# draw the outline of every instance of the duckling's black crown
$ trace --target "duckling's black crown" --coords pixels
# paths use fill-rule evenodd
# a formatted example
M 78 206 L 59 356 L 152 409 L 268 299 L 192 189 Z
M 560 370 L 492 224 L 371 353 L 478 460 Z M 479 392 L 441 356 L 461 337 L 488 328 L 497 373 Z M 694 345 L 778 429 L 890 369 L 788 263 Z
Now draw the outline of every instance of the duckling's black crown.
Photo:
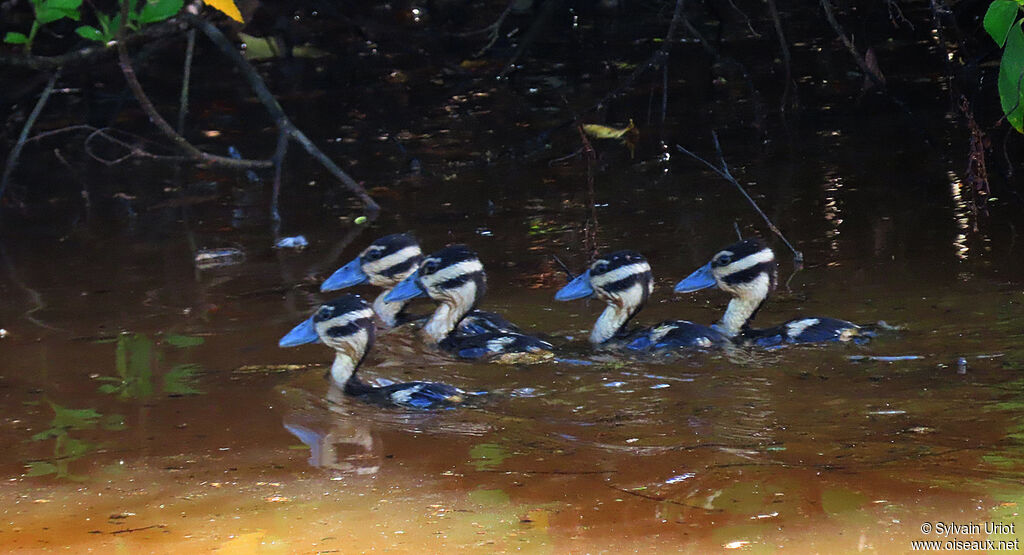
M 484 293 L 485 276 L 483 266 L 476 253 L 464 245 L 453 245 L 440 250 L 423 259 L 419 270 L 421 282 L 429 289 L 449 290 L 458 288 L 471 281 L 475 281 L 478 287 L 477 296 L 481 297 Z
M 777 266 L 773 251 L 759 238 L 752 238 L 743 240 L 727 247 L 715 255 L 710 262 L 716 276 L 727 285 L 733 286 L 751 282 L 763 274 L 768 274 L 770 281 L 770 288 L 774 288 L 776 282 Z
M 361 330 L 367 330 L 372 339 L 374 329 L 372 309 L 368 303 L 356 294 L 348 294 L 334 300 L 324 303 L 313 316 L 313 323 L 318 325 L 326 323 L 327 327 L 323 331 L 325 336 L 336 339 L 343 339 L 354 335 Z
M 622 250 L 598 258 L 590 267 L 591 282 L 593 286 L 611 294 L 622 292 L 638 284 L 642 286 L 645 292 L 644 300 L 652 287 L 653 279 L 649 264 L 644 256 L 634 251 L 628 250 Z
M 394 278 L 403 274 L 408 274 L 418 266 L 423 258 L 418 242 L 413 236 L 405 233 L 398 233 L 379 238 L 363 251 L 360 256 L 360 262 L 367 273 L 375 273 L 388 278 Z

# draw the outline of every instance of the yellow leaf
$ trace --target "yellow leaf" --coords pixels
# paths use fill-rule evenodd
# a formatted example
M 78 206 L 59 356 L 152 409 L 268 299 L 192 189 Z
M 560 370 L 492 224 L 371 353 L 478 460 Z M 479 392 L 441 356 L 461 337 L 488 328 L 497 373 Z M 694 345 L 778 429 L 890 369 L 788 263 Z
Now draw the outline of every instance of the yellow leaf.
M 590 136 L 599 139 L 618 139 L 629 149 L 631 158 L 633 157 L 636 145 L 639 138 L 639 131 L 632 119 L 631 119 L 628 126 L 620 129 L 596 124 L 582 124 L 583 132 Z
M 233 0 L 204 0 L 206 4 L 222 12 L 229 17 L 240 23 L 244 23 L 241 13 Z
M 592 137 L 600 139 L 621 139 L 629 133 L 636 132 L 637 128 L 631 119 L 629 126 L 620 129 L 596 124 L 585 124 L 582 126 L 585 133 Z

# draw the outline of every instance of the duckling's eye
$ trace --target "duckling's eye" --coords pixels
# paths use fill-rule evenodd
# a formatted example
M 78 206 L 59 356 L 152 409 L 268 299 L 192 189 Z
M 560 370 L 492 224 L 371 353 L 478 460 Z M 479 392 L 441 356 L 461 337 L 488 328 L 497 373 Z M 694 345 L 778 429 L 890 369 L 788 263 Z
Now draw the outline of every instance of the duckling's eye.
M 364 258 L 369 261 L 377 260 L 381 258 L 383 251 L 379 249 L 375 249 L 368 252 L 364 255 Z
M 430 260 L 421 265 L 420 272 L 423 274 L 431 274 L 437 271 L 438 267 L 438 263 L 434 260 Z
M 595 263 L 592 269 L 592 273 L 601 274 L 606 272 L 608 267 L 608 263 L 604 261 L 600 261 Z
M 713 261 L 713 265 L 718 266 L 724 266 L 730 264 L 732 261 L 732 256 L 729 254 L 721 254 Z

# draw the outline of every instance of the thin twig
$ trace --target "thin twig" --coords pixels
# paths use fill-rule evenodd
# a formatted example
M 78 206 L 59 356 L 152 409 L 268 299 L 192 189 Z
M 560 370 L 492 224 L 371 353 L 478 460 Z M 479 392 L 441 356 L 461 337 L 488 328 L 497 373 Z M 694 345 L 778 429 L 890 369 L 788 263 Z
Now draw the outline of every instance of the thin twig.
M 587 181 L 590 211 L 590 216 L 585 226 L 584 233 L 585 248 L 588 250 L 589 261 L 595 260 L 598 255 L 597 235 L 599 227 L 596 209 L 596 196 L 594 190 L 593 165 L 596 159 L 596 154 L 585 133 L 581 123 L 577 127 L 583 146 L 587 170 Z
M 59 67 L 51 76 L 39 99 L 26 121 L 22 129 L 17 142 L 8 157 L 0 184 L 0 199 L 2 199 L 21 152 L 28 138 L 28 134 L 42 111 L 52 92 L 62 71 Z
M 490 25 L 482 29 L 458 35 L 459 36 L 470 36 L 478 34 L 489 33 L 489 41 L 471 57 L 478 58 L 484 55 L 497 41 L 500 35 L 502 25 L 516 3 L 516 0 L 509 0 L 508 4 L 496 21 Z
M 270 213 L 273 229 L 273 233 L 275 244 L 280 238 L 280 234 L 281 218 L 279 208 L 279 200 L 284 159 L 286 155 L 288 143 L 288 134 L 282 129 L 278 136 L 278 140 L 273 159 L 275 168 L 274 178 L 272 186 L 272 193 Z
M 643 493 L 633 490 L 626 489 L 612 484 L 604 484 L 608 487 L 619 492 L 638 497 L 649 500 L 682 506 L 707 512 L 723 512 L 723 509 L 710 508 L 689 504 L 671 499 L 659 497 Z
M 778 228 L 761 209 L 740 183 L 733 177 L 728 167 L 721 149 L 717 134 L 713 130 L 712 135 L 715 148 L 720 160 L 721 166 L 716 166 L 680 145 L 676 145 L 677 149 L 702 163 L 724 179 L 733 184 L 753 207 L 766 223 L 771 231 L 776 234 L 793 253 L 795 262 L 798 266 L 803 264 L 803 254 L 795 249 Z
M 188 108 L 188 104 L 190 81 L 195 43 L 195 29 L 190 29 L 187 34 L 187 40 L 186 53 L 183 71 L 183 76 L 179 102 L 179 109 L 177 130 L 179 134 L 184 134 L 184 129 Z
M 792 79 L 791 60 L 791 56 L 782 26 L 781 19 L 776 5 L 775 0 L 766 0 L 780 46 L 785 72 L 785 85 L 780 104 L 780 112 L 784 115 L 789 104 L 789 99 L 790 91 L 793 90 L 794 106 L 797 102 L 795 86 Z
M 566 273 L 567 277 L 567 281 L 572 281 L 576 277 L 567 265 L 556 255 L 552 254 L 551 256 L 558 266 Z

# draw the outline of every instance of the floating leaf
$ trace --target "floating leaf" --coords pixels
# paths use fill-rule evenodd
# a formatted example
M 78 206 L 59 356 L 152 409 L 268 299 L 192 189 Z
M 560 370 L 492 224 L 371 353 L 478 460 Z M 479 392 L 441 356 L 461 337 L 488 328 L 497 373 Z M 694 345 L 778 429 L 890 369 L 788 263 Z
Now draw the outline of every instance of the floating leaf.
M 1000 47 L 1004 46 L 1011 27 L 1016 19 L 1019 8 L 1017 3 L 1013 0 L 994 0 L 988 9 L 984 17 L 983 26 L 993 39 Z
M 481 505 L 507 505 L 510 500 L 509 494 L 500 489 L 477 489 L 468 493 L 467 498 L 471 503 L 475 503 Z
M 199 365 L 195 364 L 180 364 L 173 367 L 164 377 L 163 389 L 165 393 L 173 395 L 196 395 L 204 393 L 193 386 L 196 378 L 201 369 Z
M 592 137 L 599 139 L 615 139 L 619 140 L 629 149 L 631 159 L 634 155 L 636 145 L 639 139 L 639 131 L 632 119 L 631 119 L 628 126 L 624 128 L 616 128 L 594 124 L 582 124 L 583 132 Z
M 500 445 L 492 443 L 482 443 L 474 446 L 470 449 L 469 453 L 472 460 L 471 464 L 478 471 L 495 467 L 501 464 L 509 455 L 504 448 Z
M 1006 38 L 1006 44 L 1000 67 L 998 79 L 998 88 L 1002 108 L 1009 123 L 1019 132 L 1024 133 L 1024 88 L 1024 81 L 1022 77 L 1024 73 L 1024 32 L 1022 32 L 1020 22 L 1011 26 Z
M 44 461 L 38 461 L 26 464 L 28 468 L 24 476 L 29 477 L 42 476 L 57 473 L 57 467 L 52 463 Z
M 621 139 L 626 133 L 636 129 L 634 124 L 631 119 L 630 125 L 624 128 L 615 128 L 607 126 L 595 124 L 585 124 L 582 126 L 586 134 L 592 137 L 600 139 Z
M 77 430 L 94 429 L 101 414 L 95 410 L 90 408 L 84 409 L 70 409 L 53 403 L 49 403 L 56 414 L 51 423 L 51 428 L 63 430 Z
M 209 6 L 222 12 L 232 19 L 240 23 L 245 23 L 237 6 L 233 0 L 205 0 L 205 3 Z
M 25 34 L 16 32 L 7 32 L 4 38 L 4 42 L 10 44 L 28 44 L 28 38 Z
M 167 343 L 175 347 L 184 348 L 202 345 L 206 340 L 202 337 L 196 337 L 173 334 L 169 334 L 164 336 L 163 340 Z

